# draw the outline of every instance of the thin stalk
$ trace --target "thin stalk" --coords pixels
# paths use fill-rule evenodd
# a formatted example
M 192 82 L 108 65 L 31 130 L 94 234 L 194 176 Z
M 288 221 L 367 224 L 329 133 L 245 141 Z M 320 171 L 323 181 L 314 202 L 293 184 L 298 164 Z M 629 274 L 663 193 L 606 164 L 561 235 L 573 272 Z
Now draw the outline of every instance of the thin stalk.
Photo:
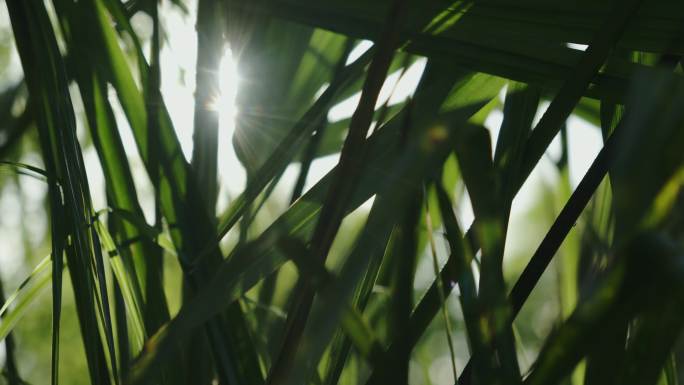
M 532 132 L 526 144 L 526 150 L 522 163 L 521 173 L 515 190 L 519 189 L 527 178 L 581 98 L 622 35 L 634 15 L 639 9 L 644 0 L 630 0 L 628 1 L 615 1 L 610 17 L 595 34 L 594 38 L 574 70 L 567 76 L 565 82 Z
M 375 105 L 381 88 L 390 66 L 399 38 L 399 27 L 407 9 L 408 0 L 396 0 L 390 8 L 387 25 L 382 38 L 377 44 L 377 50 L 368 70 L 362 90 L 360 102 L 351 119 L 349 133 L 345 141 L 335 177 L 324 201 L 318 221 L 313 233 L 311 250 L 314 259 L 324 262 L 344 216 L 345 208 L 357 182 L 358 175 L 362 167 L 360 155 L 373 117 Z M 267 384 L 279 384 L 284 382 L 298 346 L 313 302 L 314 290 L 304 281 L 289 313 L 288 323 L 282 349 L 268 377 Z
M 511 306 L 511 314 L 508 322 L 512 323 L 544 272 L 565 238 L 576 222 L 580 215 L 607 173 L 616 150 L 617 137 L 620 130 L 618 126 L 615 133 L 610 137 L 571 196 L 542 241 L 512 289 L 509 295 L 509 302 Z M 460 378 L 461 385 L 469 383 L 471 366 L 469 361 Z
M 575 73 L 570 76 L 533 132 L 526 144 L 526 149 L 519 175 L 511 189 L 514 192 L 518 191 L 536 163 L 540 159 L 551 140 L 569 115 L 589 83 L 619 37 L 641 2 L 634 0 L 625 7 L 623 3 L 616 4 L 617 13 L 620 17 L 607 21 L 602 28 L 603 34 L 597 33 L 595 41 L 591 44 L 577 68 Z M 417 318 L 429 318 L 439 310 L 434 302 L 438 296 L 437 284 L 433 283 L 428 292 L 418 305 L 414 314 Z M 480 246 L 474 235 L 474 226 L 467 231 L 465 237 L 470 243 L 472 250 L 478 250 Z M 440 275 L 443 282 L 457 282 L 458 276 L 453 275 L 454 271 L 449 269 L 443 269 Z M 460 379 L 461 384 L 467 384 L 464 379 L 470 380 L 470 365 L 466 365 Z M 513 315 L 518 314 L 514 307 L 512 311 Z M 574 200 L 572 196 L 568 204 Z
M 4 340 L 5 350 L 5 361 L 3 373 L 7 380 L 9 385 L 21 385 L 25 383 L 21 378 L 16 364 L 15 349 L 15 343 L 13 334 L 11 332 L 6 335 Z M 0 303 L 5 304 L 6 299 L 2 282 L 0 279 Z
M 327 116 L 326 118 L 322 118 L 314 133 L 309 140 L 305 149 L 301 163 L 300 169 L 290 200 L 290 204 L 293 204 L 302 195 L 312 162 L 315 156 L 324 134 L 325 129 L 328 124 Z
M 191 163 L 201 189 L 200 193 L 210 217 L 214 217 L 218 189 L 217 184 L 217 166 L 219 113 L 215 105 L 220 93 L 219 84 L 219 67 L 224 44 L 220 7 L 220 2 L 216 0 L 198 0 L 197 31 L 197 41 L 198 49 L 196 67 L 196 84 L 192 159 Z
M 247 210 L 248 202 L 253 201 L 274 177 L 283 172 L 289 162 L 295 155 L 300 142 L 304 136 L 313 132 L 321 116 L 325 114 L 340 92 L 346 88 L 355 79 L 361 74 L 374 53 L 376 49 L 372 48 L 354 62 L 348 65 L 340 76 L 333 78 L 330 85 L 316 101 L 302 116 L 274 150 L 270 156 L 248 182 L 243 193 L 235 199 L 225 214 L 221 216 L 219 223 L 218 237 L 216 243 L 209 244 L 199 253 L 198 260 L 207 255 L 230 230 Z
M 295 184 L 290 201 L 291 205 L 293 203 L 302 195 L 311 164 L 316 154 L 319 145 L 324 135 L 325 128 L 328 124 L 327 116 L 322 115 L 319 122 L 304 151 L 303 158 L 301 162 L 301 169 Z M 350 38 L 346 42 L 342 53 L 334 71 L 333 72 L 333 78 L 339 78 L 344 69 L 346 60 L 354 46 L 355 40 Z
M 407 70 L 411 57 L 409 54 L 404 53 L 403 55 L 404 57 L 400 66 L 401 70 L 397 81 L 394 85 L 386 102 L 382 106 L 379 110 L 377 114 L 378 117 L 374 126 L 374 130 L 369 133 L 371 134 L 378 128 L 383 126 L 387 118 L 389 111 L 389 102 L 391 98 L 395 93 L 398 87 L 399 83 Z
M 433 235 L 433 229 L 432 220 L 430 214 L 429 202 L 427 192 L 424 192 L 425 214 L 425 218 L 429 243 L 432 257 L 433 267 L 440 297 L 441 310 L 445 326 L 445 332 L 450 353 L 451 363 L 454 381 L 458 385 L 458 377 L 455 354 L 452 337 L 450 319 L 448 312 L 446 300 L 446 295 L 442 281 L 438 279 L 439 277 L 439 265 L 437 255 L 436 247 Z
M 153 186 L 157 186 L 160 182 L 161 172 L 159 157 L 160 152 L 158 136 L 160 131 L 159 112 L 162 97 L 160 88 L 161 84 L 160 41 L 161 42 L 159 17 L 158 12 L 158 2 L 152 0 L 149 11 L 152 17 L 153 29 L 151 44 L 151 60 L 149 69 L 148 84 L 145 95 L 145 101 L 147 112 L 148 136 L 148 158 L 150 165 L 148 174 Z M 145 323 L 150 336 L 164 324 L 170 317 L 163 289 L 163 257 L 162 248 L 152 246 L 146 248 L 145 281 L 145 297 L 147 301 L 147 307 Z M 153 227 L 161 234 L 162 228 L 162 216 L 160 204 L 160 189 L 154 189 L 155 214 Z

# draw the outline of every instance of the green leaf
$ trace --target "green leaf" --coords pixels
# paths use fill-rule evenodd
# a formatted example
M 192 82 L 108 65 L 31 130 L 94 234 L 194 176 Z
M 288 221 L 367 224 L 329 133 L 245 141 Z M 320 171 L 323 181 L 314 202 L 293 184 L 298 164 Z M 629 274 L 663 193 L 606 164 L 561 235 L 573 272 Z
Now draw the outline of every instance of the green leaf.
M 0 309 L 0 316 L 1 320 L 0 327 L 0 340 L 4 339 L 29 308 L 29 307 L 38 297 L 42 291 L 51 281 L 51 275 L 52 265 L 50 255 L 41 260 L 27 277 L 25 278 L 14 292 L 8 296 Z
M 49 183 L 49 196 L 52 222 L 53 298 L 52 384 L 56 384 L 58 380 L 59 336 L 59 324 L 61 308 L 62 272 L 62 258 L 65 251 L 74 290 L 82 336 L 87 354 L 91 382 L 95 384 L 106 384 L 118 379 L 117 365 L 114 359 L 113 332 L 109 317 L 106 287 L 102 287 L 102 259 L 96 247 L 96 241 L 89 227 L 92 211 L 85 170 L 76 134 L 76 124 L 68 86 L 66 70 L 44 3 L 38 2 L 11 1 L 7 3 L 17 45 L 29 91 L 32 111 L 36 114 L 42 153 L 49 179 L 60 181 L 60 187 L 53 183 Z M 100 280 L 101 295 L 92 292 L 97 280 Z
M 615 189 L 623 192 L 614 196 L 617 224 L 616 232 L 622 237 L 626 237 L 638 227 L 653 228 L 662 222 L 676 198 L 681 178 L 676 176 L 680 171 L 684 158 L 679 150 L 684 143 L 684 136 L 680 129 L 684 116 L 677 103 L 684 98 L 684 84 L 678 76 L 663 70 L 644 73 L 635 80 L 633 91 L 633 97 L 627 105 L 628 119 L 623 128 L 624 132 L 619 143 L 620 151 L 616 156 L 614 167 L 611 170 L 611 180 Z M 648 164 L 659 164 L 657 169 L 648 166 Z
M 614 9 L 615 15 L 607 19 L 596 32 L 586 51 L 571 72 L 565 77 L 563 85 L 534 129 L 528 140 L 524 157 L 522 162 L 521 177 L 518 184 L 522 185 L 566 120 L 608 57 L 615 44 L 620 38 L 634 16 L 641 6 L 642 0 L 631 0 L 625 3 L 621 2 L 615 2 Z
M 578 305 L 572 316 L 551 335 L 542 349 L 532 371 L 525 381 L 525 385 L 556 383 L 568 374 L 585 354 L 597 344 L 603 344 L 612 329 L 642 313 L 635 329 L 634 344 L 628 344 L 626 360 L 614 362 L 621 367 L 617 378 L 611 378 L 612 384 L 637 383 L 652 384 L 656 382 L 673 343 L 672 335 L 682 329 L 682 320 L 681 314 L 673 312 L 674 307 L 680 307 L 681 295 L 676 295 L 665 301 L 656 301 L 667 293 L 680 292 L 682 270 L 677 262 L 679 253 L 678 247 L 661 235 L 646 232 L 637 235 L 617 249 L 620 259 L 600 281 L 591 295 Z M 644 263 L 643 255 L 651 255 L 650 262 Z M 641 289 L 640 284 L 647 284 L 648 290 Z
M 587 44 L 596 36 L 604 34 L 602 27 L 605 16 L 612 13 L 610 2 L 597 3 L 584 0 L 570 4 L 557 1 L 551 3 L 527 0 L 514 7 L 503 6 L 495 1 L 452 1 L 446 10 L 443 2 L 433 0 L 426 2 L 412 1 L 408 9 L 412 16 L 403 26 L 402 33 L 412 41 L 405 48 L 412 53 L 437 59 L 446 59 L 466 68 L 558 90 L 566 79 L 566 75 L 580 60 L 582 53 L 564 46 L 569 42 Z M 324 2 L 279 0 L 268 2 L 239 2 L 240 8 L 254 12 L 261 12 L 363 39 L 375 40 L 379 37 L 389 0 L 376 2 L 329 0 Z M 681 51 L 681 46 L 672 44 L 679 32 L 677 22 L 669 23 L 663 28 L 657 14 L 665 18 L 682 10 L 682 6 L 673 1 L 650 3 L 639 12 L 640 23 L 632 25 L 622 43 L 636 50 L 645 49 L 660 52 Z M 625 94 L 629 75 L 638 67 L 624 61 L 619 68 L 607 73 L 598 74 L 591 89 L 583 89 L 587 94 L 621 98 Z M 435 10 L 444 11 L 437 18 Z M 425 28 L 431 20 L 434 25 Z
M 97 1 L 85 10 L 97 23 L 98 35 L 102 66 L 96 67 L 106 79 L 112 82 L 132 129 L 141 156 L 150 175 L 157 175 L 158 170 L 150 157 L 150 146 L 154 144 L 158 161 L 162 171 L 155 187 L 159 196 L 160 208 L 168 223 L 181 262 L 193 291 L 198 290 L 214 272 L 213 266 L 222 259 L 218 245 L 213 243 L 215 226 L 188 164 L 184 159 L 167 111 L 162 102 L 158 107 L 158 119 L 159 129 L 155 137 L 149 130 L 147 113 L 142 94 L 137 88 L 113 30 L 107 20 L 107 14 L 101 1 Z M 239 305 L 235 304 L 225 313 L 225 320 L 218 316 L 205 327 L 221 379 L 238 377 L 247 382 L 258 383 L 261 375 Z M 138 48 L 137 55 L 143 74 L 148 70 L 142 53 Z M 208 243 L 210 245 L 205 256 L 202 251 Z M 227 319 L 231 319 L 231 327 L 226 326 Z

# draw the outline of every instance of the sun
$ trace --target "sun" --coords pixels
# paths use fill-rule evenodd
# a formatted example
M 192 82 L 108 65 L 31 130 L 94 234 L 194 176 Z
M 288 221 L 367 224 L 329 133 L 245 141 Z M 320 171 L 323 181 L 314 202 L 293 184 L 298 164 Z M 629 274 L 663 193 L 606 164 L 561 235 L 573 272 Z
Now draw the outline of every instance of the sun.
M 236 100 L 240 79 L 236 62 L 235 61 L 232 52 L 228 46 L 224 51 L 220 64 L 218 72 L 219 92 L 215 100 L 209 107 L 219 113 L 219 120 L 225 124 L 235 119 L 237 113 L 236 104 Z
M 235 131 L 237 113 L 236 100 L 241 81 L 237 63 L 230 48 L 226 47 L 219 66 L 218 78 L 219 86 L 219 94 L 213 107 L 219 116 L 218 157 L 217 155 L 220 190 L 217 206 L 219 212 L 226 208 L 229 202 L 229 196 L 234 196 L 238 194 L 244 189 L 246 182 L 246 174 L 235 153 L 232 143 L 232 137 Z

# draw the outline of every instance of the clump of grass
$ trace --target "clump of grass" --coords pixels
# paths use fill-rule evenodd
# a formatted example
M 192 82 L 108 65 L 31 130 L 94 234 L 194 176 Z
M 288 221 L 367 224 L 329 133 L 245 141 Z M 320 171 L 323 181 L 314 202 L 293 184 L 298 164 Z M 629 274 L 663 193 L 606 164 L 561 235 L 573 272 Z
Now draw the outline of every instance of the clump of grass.
M 156 1 L 80 0 L 6 0 L 14 40 L 25 80 L 0 94 L 0 161 L 12 172 L 0 174 L 0 185 L 11 182 L 7 175 L 35 176 L 47 184 L 50 254 L 9 297 L 9 285 L 0 285 L 0 331 L 5 347 L 4 374 L 8 384 L 22 384 L 31 347 L 24 345 L 17 322 L 39 298 L 40 289 L 51 283 L 50 383 L 77 378 L 93 384 L 376 384 L 417 382 L 419 364 L 449 358 L 449 381 L 459 384 L 676 384 L 682 326 L 682 168 L 684 83 L 681 78 L 679 25 L 684 6 L 674 1 L 542 3 L 525 0 L 514 7 L 496 2 L 337 1 L 172 1 L 178 9 L 196 8 L 197 61 L 192 157 L 186 161 L 161 89 L 165 7 Z M 513 232 L 509 225 L 515 198 L 559 134 L 565 147 L 557 168 L 566 179 L 570 158 L 567 120 L 574 112 L 602 127 L 603 147 L 558 214 L 540 241 L 519 276 L 511 280 L 505 255 Z M 208 107 L 217 96 L 220 61 L 227 43 L 243 71 L 233 146 L 248 176 L 244 191 L 218 214 L 219 111 Z M 584 239 L 566 260 L 562 298 L 578 298 L 565 305 L 551 333 L 536 341 L 538 351 L 530 369 L 520 367 L 521 338 L 514 338 L 514 323 L 524 307 L 536 307 L 533 296 L 564 242 Z M 70 283 L 87 374 L 62 372 L 64 350 L 76 344 L 61 337 L 63 312 L 72 309 L 62 287 Z M 402 74 L 420 57 L 428 62 L 413 95 L 398 103 L 379 102 L 383 85 L 392 72 Z M 93 207 L 83 151 L 94 147 L 106 186 L 106 207 Z M 128 125 L 152 191 L 140 191 L 121 135 Z M 310 188 L 304 188 L 316 158 L 339 152 L 338 164 Z M 350 119 L 331 123 L 327 117 L 332 106 L 357 93 L 360 98 Z M 484 121 L 494 109 L 504 116 L 494 146 Z M 463 190 L 474 212 L 473 224 L 466 230 L 454 210 L 464 205 Z M 289 165 L 302 164 L 292 191 L 281 192 Z M 424 292 L 417 286 L 425 257 L 435 277 Z M 150 36 L 137 35 L 132 17 L 149 16 Z M 44 167 L 26 165 L 21 156 L 38 147 Z M 371 49 L 349 61 L 359 38 L 373 41 Z M 598 231 L 591 216 L 597 206 L 606 218 Z M 587 44 L 584 52 L 570 48 L 569 43 Z M 86 128 L 85 141 L 76 134 L 79 124 Z M 537 110 L 548 100 L 548 106 L 536 122 Z M 286 205 L 274 211 L 270 203 L 281 201 Z M 372 197 L 371 211 L 359 208 Z M 459 311 L 448 301 L 457 295 Z

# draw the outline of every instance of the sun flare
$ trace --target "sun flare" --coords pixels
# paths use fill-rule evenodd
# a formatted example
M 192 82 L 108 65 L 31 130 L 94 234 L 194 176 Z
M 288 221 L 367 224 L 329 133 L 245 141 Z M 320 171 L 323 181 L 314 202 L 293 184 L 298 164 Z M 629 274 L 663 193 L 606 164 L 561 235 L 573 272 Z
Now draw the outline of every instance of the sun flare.
M 240 83 L 240 77 L 238 67 L 230 48 L 226 47 L 219 66 L 218 80 L 219 84 L 219 95 L 214 106 L 219 115 L 218 169 L 220 185 L 220 192 L 217 207 L 220 211 L 226 208 L 229 202 L 229 195 L 235 195 L 242 191 L 246 182 L 245 172 L 233 149 L 232 142 L 232 137 L 235 131 L 237 112 L 236 99 Z
M 219 80 L 219 94 L 216 101 L 211 107 L 219 112 L 219 119 L 223 122 L 231 121 L 235 119 L 237 112 L 235 103 L 239 84 L 239 77 L 237 65 L 234 59 L 230 48 L 226 48 L 220 63 L 218 76 Z

